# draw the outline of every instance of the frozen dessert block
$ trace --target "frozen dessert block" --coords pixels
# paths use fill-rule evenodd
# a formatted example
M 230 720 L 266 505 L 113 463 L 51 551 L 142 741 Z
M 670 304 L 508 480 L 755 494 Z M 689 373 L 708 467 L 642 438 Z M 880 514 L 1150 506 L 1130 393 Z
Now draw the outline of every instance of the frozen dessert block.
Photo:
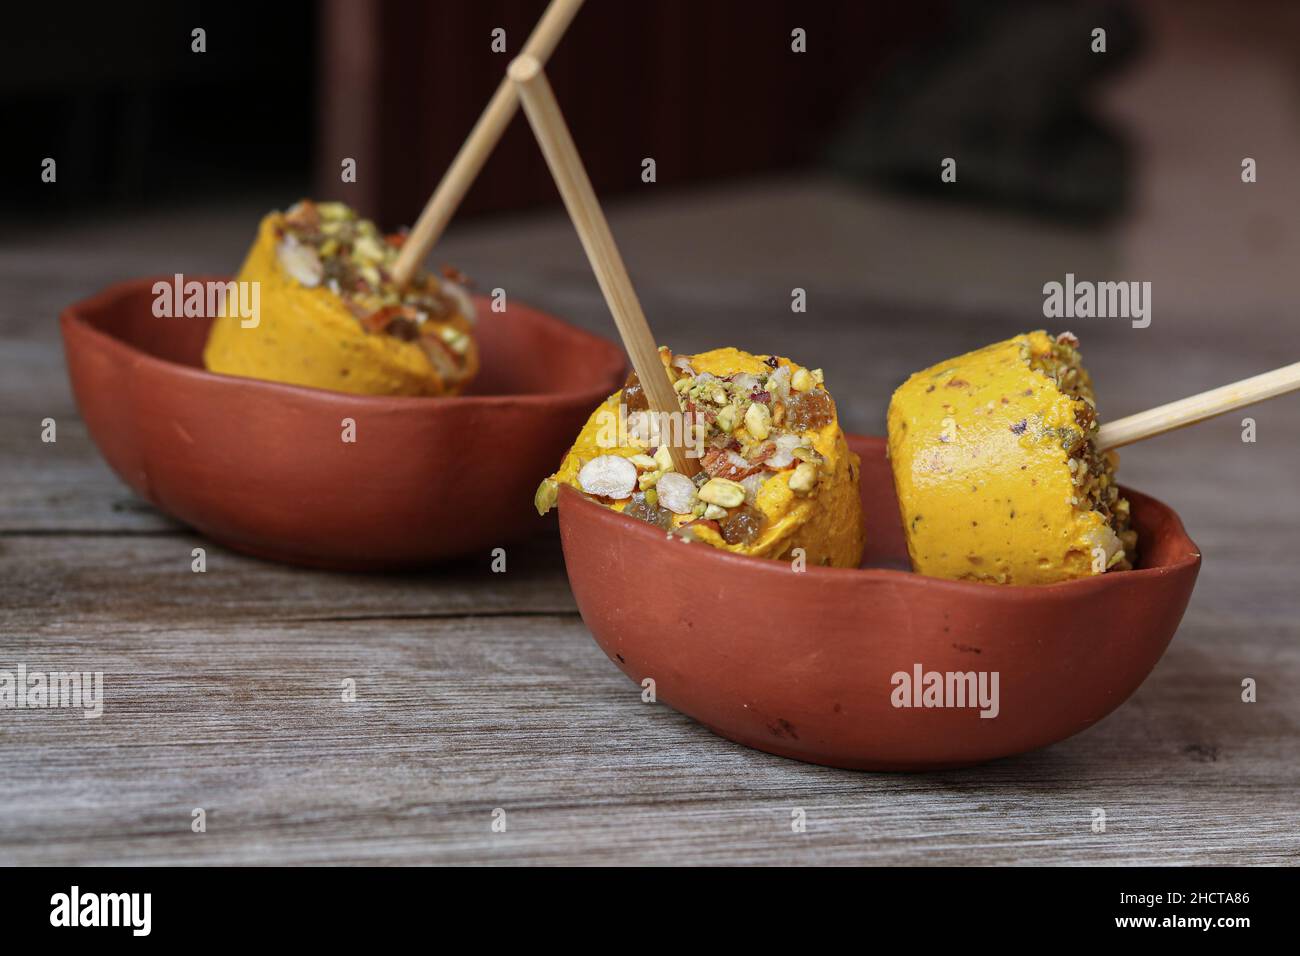
M 894 394 L 888 412 L 889 451 L 901 514 L 914 571 L 933 576 L 1000 584 L 1047 584 L 1133 567 L 1137 535 L 1129 526 L 1129 506 L 1115 482 L 1116 453 L 1096 450 L 1097 416 L 1091 381 L 1081 362 L 1076 340 L 1069 332 L 1054 338 L 1039 330 L 948 360 L 911 376 Z
M 538 512 L 545 513 L 554 505 L 559 483 L 571 485 L 612 509 L 663 529 L 735 553 L 790 561 L 801 548 L 807 566 L 858 567 L 863 546 L 858 457 L 849 450 L 821 374 L 775 356 L 759 357 L 730 347 L 690 356 L 674 356 L 660 350 L 681 402 L 686 431 L 703 469 L 692 478 L 675 471 L 667 447 L 666 422 L 651 412 L 635 375 L 593 413 L 556 473 L 542 482 L 537 495 Z
M 389 276 L 403 237 L 381 235 L 374 225 L 340 203 L 313 203 L 304 199 L 284 214 L 274 212 L 265 217 L 237 280 L 260 283 L 260 315 L 256 324 L 246 327 L 237 316 L 227 315 L 215 320 L 204 351 L 205 367 L 215 372 L 360 394 L 432 396 L 458 394 L 478 370 L 478 352 L 472 332 L 473 306 L 458 284 L 419 273 L 405 289 L 396 289 Z

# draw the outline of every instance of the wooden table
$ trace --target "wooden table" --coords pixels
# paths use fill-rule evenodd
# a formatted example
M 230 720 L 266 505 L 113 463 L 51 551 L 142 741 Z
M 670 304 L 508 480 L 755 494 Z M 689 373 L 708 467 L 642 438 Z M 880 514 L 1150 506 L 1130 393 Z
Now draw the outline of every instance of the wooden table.
M 806 765 L 737 747 L 662 705 L 649 705 L 594 645 L 574 607 L 555 538 L 511 547 L 506 575 L 490 574 L 486 554 L 403 577 L 319 573 L 247 559 L 207 542 L 135 499 L 108 470 L 85 433 L 68 389 L 54 317 L 63 305 L 123 276 L 233 269 L 265 203 L 44 230 L 0 255 L 0 616 L 0 669 L 104 671 L 106 703 L 100 720 L 58 710 L 0 710 L 0 863 L 1222 863 L 1279 863 L 1300 861 L 1300 602 L 1294 544 L 1300 534 L 1295 482 L 1300 402 L 1293 396 L 1254 409 L 1259 441 L 1243 445 L 1237 415 L 1126 451 L 1123 478 L 1175 505 L 1206 557 L 1183 627 L 1154 673 L 1127 704 L 1091 730 L 1046 750 L 959 772 L 913 775 L 861 774 Z M 1042 323 L 1041 282 L 1110 265 L 1100 277 L 1156 279 L 1156 319 L 1145 331 L 1114 320 L 1074 323 L 1112 417 L 1294 360 L 1295 331 L 1283 342 L 1276 310 L 1256 306 L 1224 319 L 1156 264 L 1131 277 L 1111 235 L 1093 236 L 872 197 L 820 182 L 782 182 L 614 205 L 610 217 L 657 333 L 680 350 L 734 343 L 823 365 L 850 431 L 881 432 L 888 394 L 910 369 Z M 552 212 L 454 230 L 439 256 L 512 295 L 612 335 L 612 328 L 567 220 Z M 806 288 L 810 310 L 795 323 L 789 304 L 792 287 Z M 208 547 L 208 572 L 191 573 L 191 547 Z M 1242 678 L 1258 680 L 1258 703 L 1240 701 Z M 44 417 L 58 420 L 58 443 L 39 440 Z M 807 833 L 791 832 L 792 809 L 807 811 Z M 1091 832 L 1092 809 L 1106 810 L 1107 832 Z M 206 833 L 191 832 L 193 809 L 206 810 Z M 341 701 L 343 679 L 356 680 L 357 702 Z M 506 832 L 492 831 L 494 809 L 506 810 Z

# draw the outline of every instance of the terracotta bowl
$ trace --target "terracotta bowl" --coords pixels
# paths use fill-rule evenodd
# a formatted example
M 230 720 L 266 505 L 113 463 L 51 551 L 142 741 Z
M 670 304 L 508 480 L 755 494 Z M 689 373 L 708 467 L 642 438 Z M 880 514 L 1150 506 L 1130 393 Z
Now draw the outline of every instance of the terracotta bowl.
M 91 436 L 115 472 L 142 497 L 165 512 L 227 546 L 260 556 L 305 565 L 358 569 L 409 566 L 494 547 L 539 529 L 532 501 L 538 479 L 553 469 L 593 408 L 622 383 L 625 362 L 620 347 L 516 302 L 501 314 L 478 301 L 483 371 L 468 396 L 449 398 L 399 398 L 358 396 L 208 373 L 200 358 L 209 321 L 191 318 L 157 318 L 152 315 L 152 278 L 119 283 L 63 311 L 61 324 L 68 368 L 76 400 Z M 356 443 L 341 441 L 343 418 L 356 420 Z
M 1171 508 L 1145 495 L 1127 490 L 1142 549 L 1141 568 L 1047 587 L 1002 587 L 944 580 L 911 573 L 883 438 L 849 437 L 850 444 L 862 458 L 861 487 L 868 546 L 862 569 L 811 568 L 796 574 L 788 563 L 735 556 L 701 545 L 667 539 L 663 532 L 603 508 L 565 485 L 560 492 L 560 528 L 570 581 L 584 620 L 601 648 L 633 682 L 653 678 L 657 698 L 735 742 L 784 756 L 838 767 L 881 770 L 925 770 L 964 766 L 1039 748 L 1078 733 L 1120 706 L 1149 674 L 1178 628 L 1197 577 L 1201 557 Z M 982 718 L 978 707 L 894 707 L 895 673 L 914 675 L 918 663 L 923 672 L 998 674 L 997 715 Z

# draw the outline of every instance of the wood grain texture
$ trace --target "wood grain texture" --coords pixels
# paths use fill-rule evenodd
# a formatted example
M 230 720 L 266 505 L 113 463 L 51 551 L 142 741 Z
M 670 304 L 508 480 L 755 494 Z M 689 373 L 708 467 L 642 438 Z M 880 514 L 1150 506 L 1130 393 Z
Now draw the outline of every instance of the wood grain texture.
M 1300 592 L 1295 588 L 1300 515 L 1294 504 L 1300 401 L 1292 395 L 1253 409 L 1259 441 L 1244 445 L 1234 415 L 1124 451 L 1122 478 L 1176 506 L 1206 558 L 1184 625 L 1156 670 L 1129 703 L 1088 732 L 1046 750 L 969 770 L 913 776 L 853 773 L 805 765 L 737 747 L 640 694 L 597 649 L 576 613 L 553 535 L 509 548 L 506 574 L 492 574 L 487 554 L 403 576 L 324 574 L 259 562 L 211 545 L 132 498 L 96 455 L 69 396 L 53 317 L 66 302 L 125 275 L 230 269 L 249 240 L 260 206 L 39 234 L 0 258 L 0 487 L 0 668 L 104 670 L 106 706 L 98 721 L 71 711 L 0 711 L 0 864 L 71 863 L 1284 863 L 1300 863 Z M 871 264 L 885 229 L 906 224 L 896 204 L 824 184 L 795 182 L 610 208 L 611 220 L 656 333 L 680 351 L 736 342 L 822 364 L 850 429 L 879 433 L 889 392 L 910 369 L 1042 322 L 1037 284 L 1090 254 L 1083 239 L 991 225 L 985 239 L 1000 249 L 999 299 L 970 295 L 969 276 L 888 273 Z M 1227 326 L 1193 302 L 1168 302 L 1145 331 L 1101 322 L 1078 331 L 1108 414 L 1120 415 L 1278 365 L 1275 315 L 1247 309 Z M 561 213 L 450 231 L 440 251 L 475 276 L 509 283 L 507 292 L 612 336 L 608 315 L 566 218 Z M 791 326 L 790 288 L 808 288 L 810 312 Z M 913 248 L 939 240 L 923 208 Z M 1241 678 L 1259 680 L 1259 703 L 1240 702 Z M 190 572 L 190 549 L 207 547 L 208 572 Z M 57 418 L 59 442 L 42 444 L 39 421 Z M 206 809 L 208 833 L 190 833 L 190 811 Z M 491 832 L 491 811 L 506 809 L 508 831 Z M 357 680 L 357 702 L 341 701 L 342 679 Z M 807 811 L 807 833 L 791 832 L 793 809 Z M 1092 809 L 1106 810 L 1107 832 L 1091 832 Z M 966 211 L 949 221 L 959 235 Z
M 967 771 L 919 776 L 858 774 L 803 765 L 736 747 L 662 706 L 641 703 L 638 690 L 599 654 L 572 616 L 245 623 L 78 624 L 68 621 L 27 632 L 21 652 L 31 667 L 77 666 L 105 670 L 105 716 L 89 721 L 69 711 L 6 714 L 4 746 L 11 759 L 4 781 L 0 837 L 4 862 L 485 862 L 1055 862 L 1295 862 L 1295 723 L 1266 679 L 1263 704 L 1239 704 L 1235 676 L 1255 672 L 1294 677 L 1300 664 L 1292 630 L 1286 651 L 1248 649 L 1212 656 L 1217 629 L 1190 624 L 1155 675 L 1125 708 L 1093 730 L 1048 750 Z M 345 705 L 338 690 L 345 676 L 357 680 L 358 701 Z M 208 833 L 188 831 L 195 806 L 208 812 Z M 791 811 L 807 811 L 808 833 L 790 832 Z M 491 811 L 506 809 L 507 833 L 491 833 Z M 1091 833 L 1091 812 L 1106 810 L 1107 833 Z

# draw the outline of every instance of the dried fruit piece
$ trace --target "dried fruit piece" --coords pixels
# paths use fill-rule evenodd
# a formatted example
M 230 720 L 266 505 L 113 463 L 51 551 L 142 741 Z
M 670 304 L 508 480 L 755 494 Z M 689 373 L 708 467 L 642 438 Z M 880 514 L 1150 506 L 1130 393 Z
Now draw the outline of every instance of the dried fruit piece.
M 732 511 L 720 525 L 720 535 L 727 544 L 747 544 L 757 539 L 761 533 L 765 520 L 764 513 L 748 505 Z
M 635 371 L 628 375 L 622 390 L 622 400 L 628 411 L 644 411 L 649 409 L 649 404 L 642 385 Z
M 420 334 L 419 324 L 415 320 L 403 315 L 398 315 L 391 319 L 385 330 L 387 334 L 400 340 L 410 342 L 416 340 Z
M 413 310 L 399 305 L 392 305 L 380 309 L 366 316 L 362 321 L 362 326 L 369 332 L 384 333 L 405 341 L 414 341 L 420 335 L 420 325 Z
M 639 493 L 633 494 L 630 502 L 623 512 L 624 514 L 647 523 L 661 528 L 666 531 L 672 527 L 672 512 L 660 506 L 649 500 L 649 493 Z
M 579 472 L 578 479 L 580 487 L 589 494 L 615 499 L 629 498 L 637 484 L 637 474 L 636 467 L 624 457 L 613 455 L 600 455 L 586 463 Z
M 788 428 L 800 432 L 820 429 L 834 421 L 835 411 L 832 399 L 824 390 L 816 389 L 806 392 L 797 392 L 788 399 L 786 410 L 785 423 Z

